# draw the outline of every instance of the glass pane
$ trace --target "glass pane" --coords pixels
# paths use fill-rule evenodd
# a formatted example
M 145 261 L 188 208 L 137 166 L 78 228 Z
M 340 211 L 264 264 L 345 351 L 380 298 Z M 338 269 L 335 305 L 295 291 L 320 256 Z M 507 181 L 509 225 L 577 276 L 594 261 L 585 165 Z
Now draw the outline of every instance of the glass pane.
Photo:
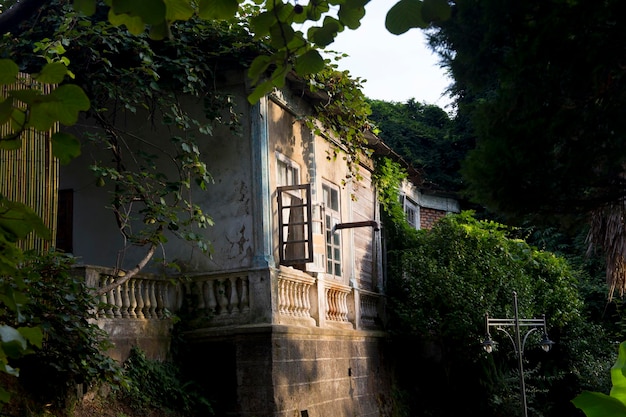
M 336 261 L 341 261 L 340 252 L 339 248 L 335 248 L 334 251 L 334 258 L 332 258 Z
M 328 274 L 332 274 L 333 272 L 333 265 L 332 261 L 327 261 L 327 266 L 326 271 Z
M 333 233 L 333 244 L 335 245 L 339 245 L 340 243 L 340 238 L 339 233 L 335 233 L 334 235 Z
M 338 211 L 339 209 L 339 200 L 338 191 L 334 189 L 332 189 L 331 192 L 331 202 L 330 206 L 333 210 Z
M 339 276 L 341 276 L 341 268 L 340 264 L 335 264 L 335 268 L 334 275 Z

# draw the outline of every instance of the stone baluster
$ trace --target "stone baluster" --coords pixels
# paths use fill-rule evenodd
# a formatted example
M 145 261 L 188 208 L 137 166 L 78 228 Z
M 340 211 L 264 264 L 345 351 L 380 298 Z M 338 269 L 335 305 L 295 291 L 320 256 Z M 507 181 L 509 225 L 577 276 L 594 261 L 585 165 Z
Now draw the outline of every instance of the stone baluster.
M 243 314 L 249 311 L 249 307 L 248 284 L 248 278 L 247 276 L 243 276 L 242 278 L 241 276 L 241 291 L 240 310 Z
M 226 293 L 226 279 L 217 279 L 217 301 L 219 308 L 219 314 L 228 314 L 228 299 Z
M 235 314 L 240 312 L 239 307 L 239 298 L 237 288 L 237 277 L 233 276 L 229 277 L 230 287 L 229 310 L 230 314 Z
M 339 293 L 340 296 L 341 304 L 341 313 L 340 320 L 346 322 L 348 321 L 348 302 L 347 297 L 348 293 L 342 292 Z
M 217 302 L 215 294 L 215 284 L 214 280 L 207 280 L 205 283 L 205 293 L 207 300 L 208 312 L 211 314 L 216 314 Z
M 195 292 L 196 296 L 196 306 L 195 306 L 198 311 L 202 311 L 206 309 L 206 305 L 203 294 L 203 287 L 205 283 L 205 282 L 201 281 L 197 281 L 195 282 L 196 290 Z
M 121 307 L 121 316 L 124 318 L 128 318 L 129 316 L 130 301 L 129 294 L 129 283 L 127 280 L 121 287 L 122 298 Z
M 130 305 L 128 310 L 130 319 L 131 318 L 136 318 L 137 316 L 137 308 L 136 285 L 136 281 L 135 279 L 131 279 L 130 281 L 129 279 L 129 301 Z
M 115 302 L 114 295 L 114 290 L 111 290 L 107 292 L 106 307 L 106 317 L 108 318 L 112 318 L 114 314 L 113 311 L 113 306 Z M 110 283 L 112 283 L 113 279 L 112 277 L 107 277 L 106 281 L 105 281 L 107 286 Z
M 145 305 L 143 295 L 143 282 L 139 279 L 135 280 L 135 298 L 136 296 L 137 305 L 135 311 L 137 318 L 141 318 L 141 319 L 145 318 L 143 311 L 144 305 Z
M 101 294 L 99 298 L 100 305 L 97 313 L 97 317 L 103 317 L 106 315 L 107 301 L 107 295 L 105 294 Z M 100 275 L 98 284 L 101 288 L 105 286 L 107 284 L 107 280 L 106 276 Z
M 149 283 L 149 291 L 150 305 L 150 309 L 149 313 L 151 318 L 155 319 L 158 318 L 157 311 L 158 307 L 156 293 L 156 281 L 152 280 Z
M 165 302 L 164 295 L 166 282 L 162 281 L 155 281 L 154 285 L 155 287 L 156 307 L 157 305 L 156 311 L 155 309 L 156 318 L 160 319 L 164 318 Z
M 142 278 L 142 293 L 144 304 L 143 308 L 143 312 L 144 318 L 148 319 L 152 317 L 150 315 L 151 307 L 151 300 L 149 290 L 150 286 L 150 282 L 147 280 L 143 280 Z
M 299 317 L 303 315 L 304 306 L 303 295 L 302 289 L 303 285 L 302 283 L 294 283 L 294 291 L 295 307 L 295 311 L 294 309 L 295 316 Z
M 115 318 L 119 318 L 122 316 L 121 311 L 122 300 L 121 289 L 119 285 L 112 290 L 113 294 L 113 317 Z
M 280 314 L 286 314 L 287 310 L 286 305 L 287 307 L 286 300 L 286 292 L 285 287 L 286 283 L 284 279 L 279 279 L 278 282 L 278 299 L 279 297 L 278 309 Z

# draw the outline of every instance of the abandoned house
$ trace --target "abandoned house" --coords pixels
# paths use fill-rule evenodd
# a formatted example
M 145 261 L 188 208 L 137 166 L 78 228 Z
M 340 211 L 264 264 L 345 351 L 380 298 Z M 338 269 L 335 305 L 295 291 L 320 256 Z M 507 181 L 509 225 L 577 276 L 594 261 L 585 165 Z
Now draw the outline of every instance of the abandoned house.
M 147 273 L 141 273 L 102 296 L 108 308 L 100 312 L 100 325 L 107 329 L 116 348 L 110 354 L 123 361 L 133 344 L 142 347 L 151 357 L 167 359 L 172 325 L 169 313 L 183 317 L 184 336 L 191 348 L 187 357 L 211 396 L 219 398 L 216 407 L 219 415 L 248 416 L 388 416 L 392 394 L 385 350 L 385 297 L 384 242 L 370 159 L 361 162 L 358 178 L 351 176 L 343 158 L 328 158 L 340 144 L 331 137 L 313 133 L 301 119 L 312 112 L 311 97 L 288 85 L 251 105 L 245 100 L 248 92 L 243 71 L 233 71 L 224 83 L 242 115 L 241 135 L 234 135 L 225 128 L 200 141 L 200 152 L 210 170 L 215 183 L 195 193 L 195 203 L 213 218 L 214 225 L 203 231 L 213 247 L 208 256 L 173 238 L 164 245 L 165 252 L 184 266 L 181 280 L 172 280 L 155 269 Z M 110 196 L 107 187 L 98 187 L 88 170 L 89 160 L 98 159 L 100 150 L 86 145 L 81 156 L 55 173 L 46 187 L 58 192 L 58 245 L 72 252 L 81 261 L 77 269 L 95 287 L 111 283 L 111 267 L 119 261 L 122 236 L 108 207 Z M 454 200 L 421 194 L 417 187 L 407 182 L 401 191 L 408 222 L 417 228 L 429 226 L 434 219 L 459 208 Z M 126 130 L 147 135 L 154 141 L 170 136 L 154 127 L 148 118 L 135 117 L 123 120 Z M 124 255 L 132 263 L 138 255 L 127 251 Z M 73 128 L 82 133 L 90 127 L 80 124 Z M 385 147 L 372 134 L 372 143 Z M 5 188 L 1 193 L 17 199 Z

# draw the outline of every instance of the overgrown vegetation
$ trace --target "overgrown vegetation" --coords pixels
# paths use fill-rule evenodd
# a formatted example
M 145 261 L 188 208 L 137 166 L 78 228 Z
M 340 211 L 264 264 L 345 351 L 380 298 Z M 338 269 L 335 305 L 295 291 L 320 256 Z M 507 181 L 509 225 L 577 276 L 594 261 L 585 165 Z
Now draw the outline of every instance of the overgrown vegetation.
M 0 283 L 14 292 L 19 291 L 25 296 L 16 316 L 12 310 L 5 307 L 0 310 L 0 321 L 15 327 L 37 327 L 43 334 L 43 344 L 38 348 L 32 350 L 28 356 L 11 361 L 10 366 L 19 369 L 19 384 L 27 393 L 33 405 L 41 408 L 64 409 L 67 400 L 79 384 L 86 389 L 99 382 L 108 382 L 114 387 L 123 385 L 125 380 L 118 364 L 105 354 L 108 346 L 107 335 L 93 322 L 98 303 L 86 286 L 84 278 L 72 273 L 71 269 L 74 259 L 68 256 L 56 253 L 37 253 L 29 252 L 20 266 L 11 276 L 3 275 L 0 279 Z M 15 398 L 19 402 L 25 398 Z M 13 387 L 18 383 L 13 381 Z
M 571 268 L 565 259 L 531 246 L 515 235 L 519 232 L 493 221 L 481 221 L 473 218 L 471 211 L 443 218 L 431 231 L 419 231 L 416 237 L 398 234 L 399 241 L 389 256 L 392 265 L 388 286 L 390 298 L 390 324 L 398 363 L 397 370 L 406 397 L 415 400 L 409 405 L 412 415 L 435 416 L 462 414 L 471 402 L 473 413 L 490 416 L 507 416 L 519 413 L 519 393 L 514 354 L 508 340 L 501 340 L 502 349 L 493 355 L 484 354 L 480 345 L 485 333 L 484 313 L 489 312 L 492 317 L 512 317 L 512 291 L 519 293 L 521 317 L 536 317 L 545 313 L 548 318 L 550 337 L 558 343 L 549 355 L 531 347 L 537 340 L 529 339 L 525 358 L 527 370 L 526 377 L 529 405 L 533 415 L 556 416 L 574 412 L 569 400 L 583 387 L 608 386 L 603 371 L 613 357 L 611 340 L 601 326 L 588 321 L 582 298 L 578 291 L 579 272 Z M 437 392 L 454 392 L 458 401 L 442 402 Z

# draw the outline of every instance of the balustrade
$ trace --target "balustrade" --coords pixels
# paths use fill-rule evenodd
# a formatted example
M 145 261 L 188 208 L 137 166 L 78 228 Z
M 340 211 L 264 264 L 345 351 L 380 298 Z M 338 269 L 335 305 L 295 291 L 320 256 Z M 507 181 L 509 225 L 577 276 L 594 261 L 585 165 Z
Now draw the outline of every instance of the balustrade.
M 176 300 L 177 289 L 175 284 L 167 280 L 140 276 L 135 276 L 108 292 L 100 295 L 101 308 L 97 312 L 97 318 L 130 318 L 153 319 L 163 319 L 168 317 L 169 313 L 177 309 L 179 304 Z M 97 287 L 101 288 L 110 284 L 116 279 L 110 275 L 99 274 L 98 278 Z
M 348 296 L 351 290 L 349 288 L 335 287 L 325 287 L 326 305 L 326 320 L 340 322 L 348 322 Z
M 311 287 L 315 281 L 310 277 L 289 276 L 283 272 L 279 275 L 278 282 L 278 309 L 280 314 L 293 317 L 301 317 L 310 318 L 311 304 L 309 292 Z
M 374 294 L 370 294 L 360 293 L 360 319 L 362 325 L 369 326 L 376 325 L 379 320 L 378 306 L 379 300 L 379 296 Z
M 249 279 L 247 275 L 234 274 L 228 275 L 206 276 L 196 277 L 186 285 L 186 292 L 188 299 L 193 300 L 189 306 L 192 311 L 211 316 L 230 316 L 243 314 L 249 312 Z

